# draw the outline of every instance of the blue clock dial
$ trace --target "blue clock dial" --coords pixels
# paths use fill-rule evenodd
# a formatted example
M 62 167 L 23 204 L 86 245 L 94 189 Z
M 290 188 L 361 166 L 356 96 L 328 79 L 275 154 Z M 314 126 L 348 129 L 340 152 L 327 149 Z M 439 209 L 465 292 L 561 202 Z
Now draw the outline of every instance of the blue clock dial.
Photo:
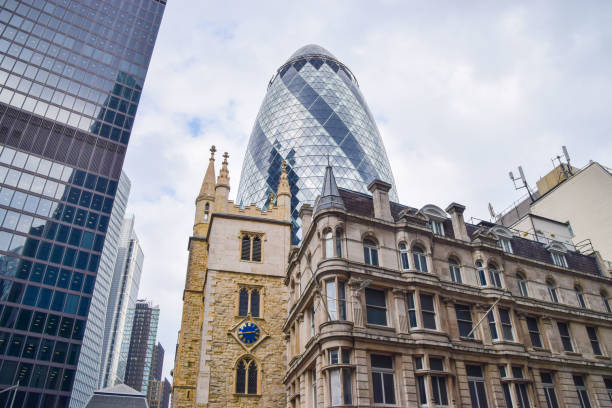
M 259 339 L 261 335 L 261 331 L 259 327 L 255 324 L 251 322 L 246 322 L 238 328 L 238 337 L 243 343 L 247 344 L 251 344 L 255 342 Z

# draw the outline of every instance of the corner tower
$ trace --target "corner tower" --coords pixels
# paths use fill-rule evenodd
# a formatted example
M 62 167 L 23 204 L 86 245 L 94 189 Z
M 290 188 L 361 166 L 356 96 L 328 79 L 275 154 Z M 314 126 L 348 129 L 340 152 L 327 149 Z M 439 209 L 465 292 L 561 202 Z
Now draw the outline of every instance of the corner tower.
M 340 187 L 368 194 L 367 187 L 372 180 L 380 179 L 394 185 L 394 179 L 379 131 L 352 72 L 331 53 L 318 45 L 308 45 L 299 49 L 280 67 L 270 83 L 253 128 L 243 165 L 237 199 L 239 205 L 249 205 L 253 203 L 264 208 L 269 205 L 269 193 L 274 192 L 279 181 L 281 162 L 285 159 L 292 194 L 291 215 L 293 242 L 297 243 L 301 238 L 300 223 L 298 213 L 302 203 L 313 204 L 322 187 L 326 165 L 332 165 Z M 398 201 L 394 187 L 390 192 L 391 201 Z

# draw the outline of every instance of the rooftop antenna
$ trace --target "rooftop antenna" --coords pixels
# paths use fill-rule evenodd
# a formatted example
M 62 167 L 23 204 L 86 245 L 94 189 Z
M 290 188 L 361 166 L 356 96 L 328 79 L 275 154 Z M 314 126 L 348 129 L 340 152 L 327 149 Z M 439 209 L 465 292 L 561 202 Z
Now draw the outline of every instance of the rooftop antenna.
M 571 170 L 569 153 L 568 152 L 566 146 L 562 146 L 563 156 L 564 154 L 565 160 L 565 164 L 562 160 L 562 156 L 558 155 L 550 161 L 553 163 L 553 168 L 556 167 L 556 162 L 558 162 L 561 169 L 567 180 L 572 174 Z
M 488 205 L 488 209 L 491 217 L 491 221 L 494 221 L 496 219 L 496 215 L 493 208 L 492 204 L 489 201 Z
M 529 187 L 523 171 L 522 166 L 518 166 L 519 173 L 520 177 L 514 177 L 513 172 L 511 171 L 509 172 L 509 176 L 514 185 L 515 189 L 518 190 L 522 188 L 528 189 L 527 190 L 532 203 L 535 201 L 533 196 Z M 517 187 L 517 183 L 516 182 L 520 180 L 523 183 Z

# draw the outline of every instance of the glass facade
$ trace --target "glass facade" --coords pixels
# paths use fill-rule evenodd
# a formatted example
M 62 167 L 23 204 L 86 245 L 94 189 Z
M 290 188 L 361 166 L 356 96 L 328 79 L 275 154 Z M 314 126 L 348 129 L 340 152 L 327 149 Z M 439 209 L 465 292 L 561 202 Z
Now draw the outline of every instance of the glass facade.
M 250 137 L 243 165 L 237 198 L 237 202 L 244 207 L 253 203 L 265 208 L 269 205 L 269 192 L 276 192 L 280 175 L 282 161 L 286 160 L 292 196 L 293 241 L 298 242 L 301 236 L 298 214 L 301 204 L 306 203 L 313 205 L 322 188 L 326 165 L 331 165 L 339 187 L 361 192 L 368 193 L 367 186 L 373 179 L 380 179 L 394 185 L 394 180 L 384 147 L 373 117 L 359 89 L 357 81 L 350 70 L 325 49 L 316 45 L 307 45 L 297 51 L 280 67 L 270 83 Z M 392 201 L 397 201 L 397 195 L 394 187 L 389 193 Z
M 0 0 L 0 218 L 0 374 L 0 389 L 19 382 L 14 407 L 81 407 L 97 387 L 106 311 L 106 299 L 111 286 L 114 257 L 129 186 L 121 171 L 147 69 L 165 6 L 163 0 Z M 11 393 L 2 393 L 0 397 L 2 407 Z

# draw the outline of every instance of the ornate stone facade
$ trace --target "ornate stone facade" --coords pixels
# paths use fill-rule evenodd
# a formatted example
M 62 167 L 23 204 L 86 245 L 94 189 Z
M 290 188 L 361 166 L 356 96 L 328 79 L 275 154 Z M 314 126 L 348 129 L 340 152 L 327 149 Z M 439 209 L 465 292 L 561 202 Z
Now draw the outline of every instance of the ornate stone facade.
M 289 314 L 283 329 L 288 336 L 286 376 L 287 406 L 294 408 L 342 406 L 359 407 L 383 406 L 420 407 L 612 407 L 612 317 L 609 297 L 612 293 L 612 278 L 601 257 L 569 251 L 554 243 L 546 246 L 490 223 L 466 224 L 463 218 L 464 207 L 453 202 L 445 211 L 432 205 L 417 209 L 389 202 L 389 184 L 376 181 L 370 185 L 371 196 L 337 188 L 329 167 L 323 192 L 314 209 L 304 204 L 300 213 L 304 233 L 302 244 L 291 253 L 285 282 L 289 290 Z
M 290 193 L 284 163 L 277 193 L 267 212 L 252 206 L 241 209 L 228 199 L 229 189 L 229 177 L 226 153 L 216 184 L 215 178 L 213 146 L 209 165 L 196 204 L 196 211 L 193 236 L 189 239 L 189 258 L 184 295 L 184 306 L 175 362 L 172 407 L 283 407 L 286 401 L 283 380 L 285 361 L 285 341 L 282 329 L 287 313 L 288 295 L 284 282 L 286 261 L 290 248 Z

